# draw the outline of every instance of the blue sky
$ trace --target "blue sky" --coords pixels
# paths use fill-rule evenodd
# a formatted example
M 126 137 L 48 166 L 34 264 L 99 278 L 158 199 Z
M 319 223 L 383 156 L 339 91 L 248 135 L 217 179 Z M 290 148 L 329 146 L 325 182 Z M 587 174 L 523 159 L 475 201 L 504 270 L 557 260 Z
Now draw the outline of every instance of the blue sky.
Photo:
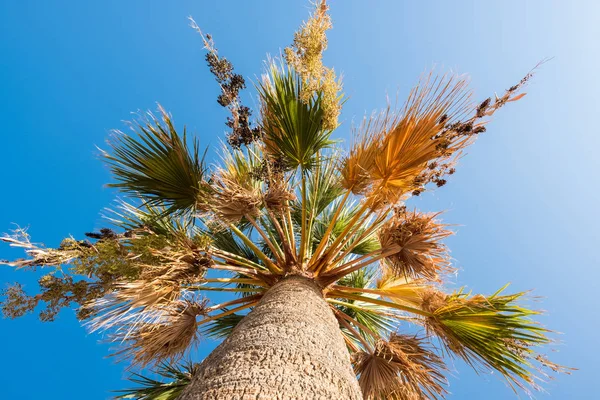
M 595 399 L 596 333 L 600 327 L 597 296 L 599 285 L 597 239 L 600 159 L 597 126 L 600 57 L 598 50 L 600 3 L 593 1 L 393 1 L 331 0 L 334 24 L 325 61 L 343 75 L 348 99 L 338 137 L 348 138 L 352 120 L 386 105 L 386 94 L 403 98 L 422 72 L 432 67 L 470 74 L 477 98 L 483 99 L 516 83 L 537 61 L 550 56 L 527 89 L 527 97 L 502 109 L 461 163 L 448 185 L 409 203 L 425 211 L 446 210 L 444 221 L 457 225 L 457 234 L 448 241 L 460 272 L 454 284 L 488 294 L 510 281 L 512 291 L 531 289 L 544 299 L 537 306 L 548 311 L 541 322 L 563 334 L 553 360 L 581 369 L 546 385 L 549 394 L 538 394 L 537 399 Z M 0 0 L 0 114 L 2 122 L 0 153 L 0 231 L 9 231 L 15 223 L 27 227 L 34 240 L 52 246 L 69 234 L 77 236 L 103 225 L 99 211 L 110 205 L 116 194 L 102 186 L 110 180 L 107 170 L 98 160 L 95 145 L 102 146 L 110 128 L 120 128 L 133 110 L 156 109 L 157 101 L 172 113 L 176 124 L 198 135 L 204 145 L 215 146 L 224 135 L 226 114 L 215 101 L 218 89 L 205 65 L 200 39 L 185 20 L 191 14 L 205 31 L 212 34 L 221 53 L 233 62 L 237 71 L 254 80 L 261 71 L 263 59 L 291 42 L 293 33 L 309 11 L 306 1 L 186 1 L 168 2 L 133 0 L 71 1 Z M 107 399 L 110 390 L 126 387 L 124 367 L 107 358 L 108 344 L 98 344 L 99 335 L 88 335 L 67 310 L 54 323 L 42 324 L 35 316 L 0 321 L 2 397 L 9 399 Z M 454 399 L 509 399 L 515 397 L 496 375 L 476 375 L 458 361 L 449 386 Z M 0 284 L 20 280 L 31 290 L 37 285 L 32 274 L 0 268 Z M 20 257 L 21 252 L 0 246 L 0 258 Z M 207 341 L 198 353 L 200 358 L 215 346 Z

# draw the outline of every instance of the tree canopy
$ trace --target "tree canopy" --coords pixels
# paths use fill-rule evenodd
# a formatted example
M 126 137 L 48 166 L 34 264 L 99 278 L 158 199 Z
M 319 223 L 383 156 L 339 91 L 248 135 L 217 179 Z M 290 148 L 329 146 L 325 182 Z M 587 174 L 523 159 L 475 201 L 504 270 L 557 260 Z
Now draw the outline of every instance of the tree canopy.
M 43 268 L 48 271 L 39 281 L 40 293 L 29 295 L 18 282 L 3 291 L 2 313 L 12 319 L 38 309 L 41 321 L 52 321 L 62 308 L 76 308 L 77 316 L 90 331 L 104 331 L 117 346 L 114 355 L 140 367 L 154 367 L 171 382 L 166 383 L 137 374 L 131 379 L 141 387 L 126 392 L 120 398 L 175 399 L 193 374 L 193 361 L 177 366 L 204 337 L 225 338 L 270 287 L 288 275 L 301 275 L 317 282 L 337 319 L 365 398 L 436 399 L 448 394 L 445 356 L 460 358 L 478 370 L 497 370 L 514 389 L 539 388 L 538 383 L 549 372 L 567 372 L 535 349 L 550 343 L 549 331 L 531 319 L 540 313 L 521 304 L 527 293 L 507 294 L 507 286 L 490 295 L 444 291 L 444 283 L 454 271 L 444 239 L 453 233 L 450 226 L 440 221 L 440 212 L 423 212 L 406 205 L 409 199 L 446 184 L 464 150 L 485 130 L 490 117 L 506 104 L 522 99 L 531 72 L 500 95 L 474 102 L 465 76 L 433 71 L 422 76 L 402 107 L 366 117 L 353 130 L 353 141 L 347 146 L 334 138 L 341 108 L 345 100 L 341 79 L 322 60 L 331 23 L 326 2 L 321 0 L 280 58 L 268 60 L 262 79 L 255 86 L 260 109 L 252 110 L 241 102 L 240 91 L 246 89 L 246 81 L 218 51 L 211 36 L 192 23 L 203 39 L 207 63 L 221 89 L 216 101 L 231 112 L 226 122 L 229 133 L 219 150 L 220 161 L 207 166 L 201 144 L 173 122 L 172 116 L 160 106 L 157 113 L 147 112 L 130 123 L 128 132 L 114 131 L 102 156 L 114 176 L 111 185 L 125 197 L 106 215 L 112 226 L 86 234 L 86 239 L 65 238 L 57 249 L 33 243 L 26 231 L 19 229 L 0 238 L 9 245 L 24 248 L 28 258 L 3 262 L 18 269 Z M 212 301 L 214 292 L 232 293 L 234 297 Z

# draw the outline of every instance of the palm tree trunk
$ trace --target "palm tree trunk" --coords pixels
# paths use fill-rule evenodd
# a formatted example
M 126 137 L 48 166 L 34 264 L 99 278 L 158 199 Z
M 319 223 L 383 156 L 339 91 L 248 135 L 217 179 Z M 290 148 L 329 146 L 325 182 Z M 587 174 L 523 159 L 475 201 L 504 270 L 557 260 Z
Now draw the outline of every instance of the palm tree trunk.
M 283 279 L 271 288 L 256 307 L 242 320 L 229 337 L 210 354 L 199 367 L 199 371 L 179 400 L 228 400 L 315 399 L 358 400 L 362 397 L 337 320 L 314 282 L 303 277 L 294 276 Z

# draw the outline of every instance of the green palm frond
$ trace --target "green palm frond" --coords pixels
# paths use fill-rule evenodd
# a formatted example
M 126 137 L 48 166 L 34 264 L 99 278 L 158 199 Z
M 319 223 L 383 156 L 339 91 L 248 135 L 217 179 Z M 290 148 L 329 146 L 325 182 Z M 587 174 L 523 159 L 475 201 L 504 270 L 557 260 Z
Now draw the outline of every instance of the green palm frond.
M 161 121 L 150 112 L 147 119 L 132 124 L 136 137 L 118 131 L 110 143 L 111 151 L 102 153 L 117 182 L 108 184 L 130 195 L 144 197 L 150 205 L 165 204 L 167 212 L 187 211 L 201 207 L 208 188 L 204 181 L 204 177 L 206 170 L 203 160 L 199 153 L 199 143 L 195 139 L 192 147 L 188 147 L 185 129 L 182 137 L 177 133 L 169 115 L 160 107 Z
M 315 165 L 315 169 L 308 174 L 306 202 L 303 204 L 295 203 L 294 208 L 296 213 L 300 212 L 301 207 L 305 207 L 308 213 L 313 215 L 314 218 L 318 217 L 321 213 L 339 197 L 343 194 L 343 189 L 340 182 L 340 177 L 335 166 L 338 153 L 334 152 L 332 154 L 322 155 L 320 161 Z
M 239 323 L 244 317 L 244 315 L 236 314 L 234 313 L 218 319 L 210 323 L 202 330 L 202 334 L 208 337 L 215 339 L 223 339 L 229 336 L 233 330 Z
M 358 241 L 357 243 L 352 242 L 347 246 L 352 248 L 351 253 L 358 255 L 363 255 L 371 253 L 377 250 L 381 247 L 379 241 L 375 235 L 369 235 L 364 238 Z M 357 232 L 357 236 L 359 236 L 363 233 L 361 229 Z
M 231 230 L 217 227 L 214 229 L 210 229 L 206 231 L 207 236 L 211 239 L 213 247 L 228 252 L 259 265 L 260 261 L 254 252 L 245 244 L 236 239 Z
M 263 165 L 263 157 L 261 149 L 256 145 L 250 144 L 242 148 L 233 148 L 223 145 L 221 149 L 222 166 L 219 170 L 219 175 L 231 182 L 233 182 L 239 186 L 251 190 L 260 188 Z
M 433 314 L 427 318 L 427 329 L 439 337 L 446 349 L 457 355 L 473 366 L 482 365 L 497 370 L 510 381 L 523 388 L 522 381 L 535 387 L 535 377 L 531 371 L 533 359 L 537 356 L 532 347 L 551 343 L 546 334 L 550 332 L 537 324 L 529 318 L 540 313 L 516 304 L 526 293 L 519 293 L 508 295 L 500 295 L 506 289 L 506 285 L 490 297 L 479 295 L 471 296 L 461 290 L 451 295 L 446 296 L 433 292 L 424 298 L 424 308 Z
M 376 340 L 378 338 L 372 336 L 382 336 L 391 332 L 395 329 L 394 320 L 391 313 L 383 307 L 361 301 L 343 299 L 338 299 L 333 303 L 335 308 L 357 322 L 357 331 L 364 337 Z M 377 273 L 376 269 L 365 268 L 346 276 L 338 282 L 339 284 L 349 288 L 355 288 L 362 289 L 372 287 Z
M 317 153 L 328 147 L 334 142 L 329 139 L 332 131 L 323 129 L 323 120 L 324 114 L 321 104 L 321 95 L 313 96 L 308 102 L 304 102 L 299 98 L 304 84 L 301 77 L 290 67 L 278 66 L 273 62 L 269 69 L 269 74 L 258 87 L 263 109 L 263 119 L 264 141 L 267 151 L 273 158 L 283 160 L 288 168 L 300 167 L 304 170 L 309 170 L 315 166 Z
M 153 205 L 148 203 L 139 205 L 135 205 L 132 201 L 126 201 L 121 199 L 117 201 L 116 207 L 112 208 L 107 208 L 104 217 L 114 225 L 126 231 L 136 231 L 143 234 L 143 230 L 147 230 L 154 234 L 168 238 L 172 237 L 193 236 L 201 235 L 203 233 L 197 227 L 193 225 L 193 220 L 185 216 L 179 216 L 168 213 L 167 207 L 160 203 Z M 144 202 L 141 198 L 139 202 Z
M 155 373 L 163 379 L 159 380 L 151 378 L 136 373 L 133 373 L 129 380 L 138 387 L 117 391 L 123 393 L 114 399 L 156 400 L 175 400 L 190 382 L 197 368 L 197 364 L 190 362 L 186 362 L 180 365 L 163 362 L 157 368 Z

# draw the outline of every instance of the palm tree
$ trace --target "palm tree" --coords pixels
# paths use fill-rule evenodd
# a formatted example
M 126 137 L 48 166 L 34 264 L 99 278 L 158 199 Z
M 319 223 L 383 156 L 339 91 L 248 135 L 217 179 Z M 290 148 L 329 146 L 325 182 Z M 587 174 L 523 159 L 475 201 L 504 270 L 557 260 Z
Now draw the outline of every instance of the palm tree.
M 202 33 L 208 64 L 222 90 L 217 101 L 232 113 L 226 124 L 231 128 L 217 165 L 207 165 L 197 140 L 177 131 L 170 115 L 160 106 L 158 115 L 144 114 L 131 124 L 132 133 L 114 132 L 103 155 L 115 178 L 113 185 L 126 197 L 107 215 L 114 227 L 87 234 L 88 240 L 65 239 L 57 249 L 34 244 L 23 229 L 0 239 L 25 250 L 28 258 L 4 263 L 21 269 L 50 268 L 40 280 L 40 293 L 29 297 L 18 283 L 4 290 L 3 315 L 16 318 L 44 303 L 40 318 L 48 322 L 63 308 L 76 305 L 78 318 L 92 331 L 106 331 L 117 347 L 115 355 L 141 367 L 159 366 L 158 373 L 171 382 L 135 375 L 132 380 L 139 385 L 119 398 L 158 399 L 240 399 L 245 398 L 362 399 L 437 399 L 447 395 L 444 358 L 459 357 L 475 368 L 497 370 L 513 388 L 537 388 L 537 378 L 545 376 L 544 368 L 565 372 L 533 349 L 549 343 L 548 331 L 530 319 L 539 313 L 519 305 L 525 293 L 505 294 L 506 286 L 489 296 L 459 291 L 444 293 L 443 282 L 453 270 L 443 239 L 452 233 L 439 219 L 440 214 L 409 209 L 405 204 L 410 197 L 446 183 L 445 177 L 454 173 L 458 155 L 485 130 L 486 119 L 509 102 L 519 100 L 531 73 L 500 96 L 474 104 L 464 76 L 427 74 L 421 78 L 400 110 L 389 108 L 353 128 L 354 142 L 345 150 L 332 139 L 342 104 L 341 81 L 321 61 L 331 23 L 326 3 L 322 0 L 279 60 L 270 60 L 262 81 L 257 84 L 260 106 L 258 119 L 252 124 L 251 110 L 242 104 L 239 94 L 246 82 L 217 51 L 211 37 Z M 177 365 L 178 360 L 189 355 L 203 335 L 225 339 L 202 363 Z M 222 297 L 214 292 L 233 293 L 236 297 Z

